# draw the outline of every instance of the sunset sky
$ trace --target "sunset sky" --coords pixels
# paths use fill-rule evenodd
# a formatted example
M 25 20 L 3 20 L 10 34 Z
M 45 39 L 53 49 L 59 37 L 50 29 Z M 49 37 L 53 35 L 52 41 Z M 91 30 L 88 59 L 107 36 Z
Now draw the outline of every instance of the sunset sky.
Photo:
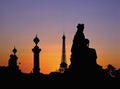
M 86 25 L 84 31 L 85 37 L 89 39 L 90 41 L 90 46 L 91 48 L 95 48 L 97 53 L 98 58 L 97 59 L 97 63 L 105 68 L 109 64 L 111 64 L 117 68 L 120 68 L 120 0 L 0 0 L 0 66 L 6 66 L 8 65 L 8 61 L 13 48 L 16 47 L 18 52 L 16 54 L 18 57 L 18 64 L 21 63 L 19 66 L 22 72 L 29 73 L 32 71 L 33 67 L 33 54 L 32 49 L 35 45 L 33 41 L 33 40 L 36 35 L 36 33 L 40 40 L 40 41 L 38 45 L 42 50 L 40 53 L 40 72 L 47 74 L 53 71 L 55 71 L 59 69 L 60 61 L 61 63 L 62 47 L 62 38 L 63 32 L 65 32 L 66 38 L 66 53 L 68 66 L 70 63 L 70 57 L 71 53 L 70 50 L 72 45 L 72 41 L 75 34 L 77 30 L 76 27 L 78 23 L 82 23 Z

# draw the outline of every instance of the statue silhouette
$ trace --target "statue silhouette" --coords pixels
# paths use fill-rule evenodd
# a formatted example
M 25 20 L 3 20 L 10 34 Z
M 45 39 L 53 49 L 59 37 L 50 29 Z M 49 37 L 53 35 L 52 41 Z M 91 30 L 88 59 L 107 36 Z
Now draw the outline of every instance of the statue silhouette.
M 89 48 L 89 44 L 90 42 L 87 38 L 86 40 L 85 36 L 83 32 L 84 30 L 84 24 L 78 24 L 77 27 L 77 31 L 73 39 L 73 42 L 71 50 L 71 56 L 70 61 L 71 63 L 68 69 L 68 70 L 65 71 L 66 75 L 68 79 L 71 79 L 71 81 L 77 81 L 75 80 L 82 82 L 82 83 L 82 84 L 87 84 L 82 81 L 86 81 L 92 81 L 90 80 L 94 81 L 95 84 L 95 81 L 99 81 L 97 80 L 101 81 L 109 79 L 109 77 L 106 73 L 102 68 L 102 66 L 98 65 L 96 61 L 97 59 L 97 54 L 95 49 L 93 48 Z M 88 84 L 89 84 L 88 82 L 87 85 Z

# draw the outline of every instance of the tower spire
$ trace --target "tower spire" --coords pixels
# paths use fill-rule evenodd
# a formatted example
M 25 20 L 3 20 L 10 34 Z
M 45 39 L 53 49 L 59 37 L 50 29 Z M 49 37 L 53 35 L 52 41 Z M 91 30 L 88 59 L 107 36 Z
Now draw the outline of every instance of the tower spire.
M 17 48 L 16 50 L 15 45 L 13 51 L 12 49 L 13 54 L 10 55 L 10 58 L 8 62 L 8 66 L 10 69 L 11 70 L 14 72 L 20 72 L 19 67 L 17 64 L 18 57 L 16 56 Z
M 65 69 L 67 69 L 66 56 L 66 52 L 65 41 L 66 37 L 64 32 L 63 31 L 62 42 L 62 56 L 61 60 L 60 69 L 59 69 L 61 73 L 64 73 Z
M 40 70 L 39 65 L 39 54 L 41 50 L 38 46 L 37 44 L 38 44 L 40 40 L 39 39 L 37 36 L 36 34 L 36 36 L 33 40 L 36 45 L 35 46 L 32 50 L 34 54 L 34 65 L 33 72 L 34 74 L 38 74 Z

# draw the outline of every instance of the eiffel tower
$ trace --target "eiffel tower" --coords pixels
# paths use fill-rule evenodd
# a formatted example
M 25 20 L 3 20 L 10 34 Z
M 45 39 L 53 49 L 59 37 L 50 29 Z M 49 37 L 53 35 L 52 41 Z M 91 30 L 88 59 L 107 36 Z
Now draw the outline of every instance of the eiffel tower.
M 60 73 L 64 73 L 65 69 L 67 69 L 66 57 L 66 53 L 65 40 L 66 38 L 64 33 L 63 32 L 62 41 L 62 56 L 61 60 L 60 69 L 59 68 Z

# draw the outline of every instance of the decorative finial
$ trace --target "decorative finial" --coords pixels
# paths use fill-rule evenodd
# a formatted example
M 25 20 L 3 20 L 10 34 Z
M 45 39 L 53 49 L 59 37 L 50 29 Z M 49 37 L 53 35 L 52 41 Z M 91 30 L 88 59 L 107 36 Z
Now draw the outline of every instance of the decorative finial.
M 39 39 L 37 36 L 37 33 L 36 36 L 33 41 L 34 41 L 36 45 L 37 45 L 40 40 Z
M 14 54 L 15 55 L 17 51 L 17 48 L 16 50 L 15 45 L 13 50 L 12 50 Z

